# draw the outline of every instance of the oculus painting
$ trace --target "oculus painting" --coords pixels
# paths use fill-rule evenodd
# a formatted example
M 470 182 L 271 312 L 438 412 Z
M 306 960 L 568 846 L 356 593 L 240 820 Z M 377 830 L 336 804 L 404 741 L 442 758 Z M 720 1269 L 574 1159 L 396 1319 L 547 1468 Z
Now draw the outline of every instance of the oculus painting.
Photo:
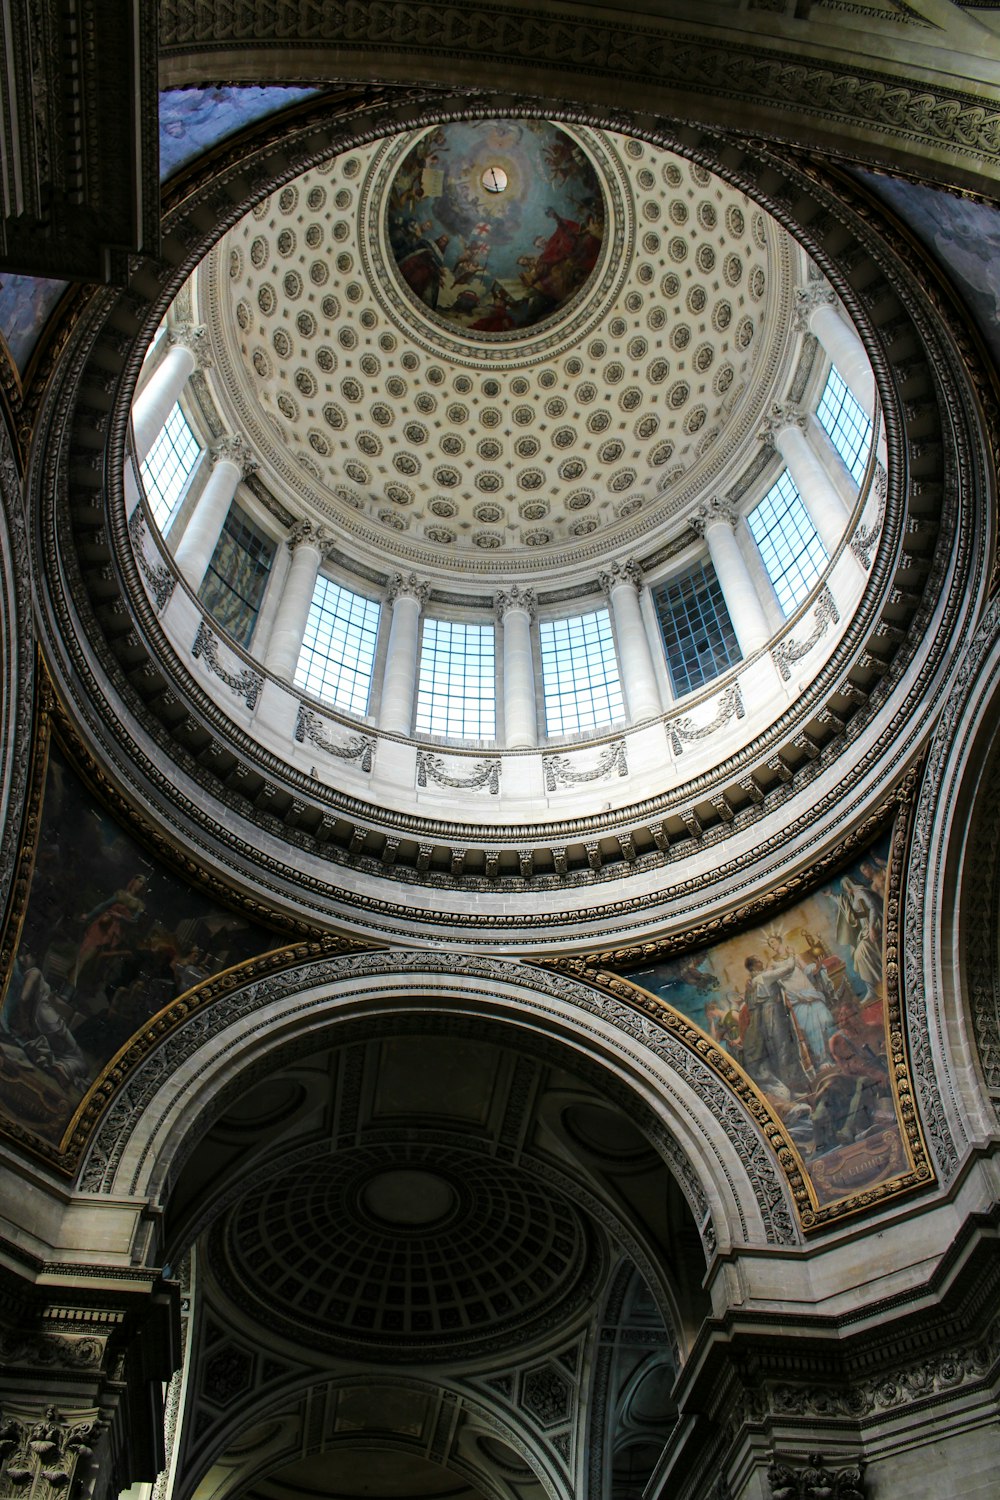
M 281 945 L 270 932 L 217 905 L 157 862 L 97 804 L 55 743 L 50 744 L 37 848 L 24 917 L 0 1005 L 0 1113 L 52 1143 L 59 1143 L 85 1093 L 122 1046 L 158 1012 L 182 994 L 228 968 Z
M 910 1165 L 890 1075 L 884 953 L 884 904 L 890 840 L 885 838 L 836 879 L 767 924 L 701 952 L 628 973 L 628 979 L 664 1001 L 702 1028 L 744 1071 L 769 1102 L 798 1151 L 820 1207 L 868 1190 L 908 1170 Z
M 546 121 L 506 120 L 456 123 L 430 129 L 410 149 L 391 180 L 386 210 L 386 235 L 397 274 L 412 299 L 427 312 L 475 337 L 531 328 L 564 310 L 589 280 L 599 260 L 605 229 L 604 198 L 595 169 L 575 139 Z

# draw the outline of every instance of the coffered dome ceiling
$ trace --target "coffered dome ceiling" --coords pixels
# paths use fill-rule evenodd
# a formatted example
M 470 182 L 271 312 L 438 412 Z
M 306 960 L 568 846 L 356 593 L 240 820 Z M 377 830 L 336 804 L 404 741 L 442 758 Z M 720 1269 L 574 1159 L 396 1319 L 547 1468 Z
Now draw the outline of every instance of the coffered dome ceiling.
M 192 314 L 211 329 L 213 393 L 226 427 L 245 434 L 264 464 L 263 476 L 316 518 L 334 524 L 345 543 L 433 568 L 531 571 L 582 562 L 648 537 L 714 486 L 730 485 L 755 450 L 758 425 L 791 358 L 788 335 L 793 289 L 806 278 L 806 257 L 772 218 L 703 167 L 638 141 L 599 131 L 537 122 L 487 121 L 408 132 L 337 157 L 260 202 L 218 245 L 196 277 Z M 496 167 L 506 184 L 500 193 L 483 186 Z

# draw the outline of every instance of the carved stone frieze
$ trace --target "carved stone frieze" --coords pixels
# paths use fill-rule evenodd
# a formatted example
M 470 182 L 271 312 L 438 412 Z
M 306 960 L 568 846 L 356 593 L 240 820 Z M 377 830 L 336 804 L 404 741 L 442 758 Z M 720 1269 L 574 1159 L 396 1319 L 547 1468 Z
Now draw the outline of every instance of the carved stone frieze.
M 146 550 L 146 539 L 149 534 L 143 507 L 141 501 L 135 507 L 129 520 L 129 535 L 133 546 L 135 558 L 141 574 L 149 589 L 154 607 L 159 614 L 173 595 L 177 580 L 173 569 L 161 558 L 154 562 L 149 559 Z
M 596 782 L 615 776 L 623 777 L 628 775 L 627 747 L 624 739 L 612 741 L 601 749 L 596 764 L 586 769 L 576 769 L 576 758 L 563 754 L 551 754 L 543 756 L 543 772 L 547 791 L 551 792 L 562 786 L 571 786 Z
M 469 767 L 467 774 L 460 774 L 453 769 L 449 770 L 449 759 L 432 751 L 418 750 L 416 766 L 417 786 L 423 788 L 431 783 L 444 787 L 463 790 L 485 790 L 489 795 L 496 796 L 500 792 L 501 760 L 497 757 L 461 763 Z M 450 763 L 454 766 L 454 757 Z
M 372 771 L 377 741 L 373 735 L 352 734 L 341 740 L 333 738 L 323 727 L 325 722 L 321 716 L 300 702 L 293 736 L 298 743 L 306 742 L 341 760 L 357 760 L 361 770 L 366 773 Z
M 210 670 L 245 703 L 248 710 L 253 711 L 257 704 L 264 680 L 262 675 L 249 666 L 244 666 L 234 673 L 223 665 L 219 649 L 220 642 L 218 637 L 202 619 L 192 647 L 192 657 L 196 660 L 203 657 Z
M 771 655 L 783 681 L 790 681 L 794 664 L 808 654 L 825 635 L 830 626 L 839 623 L 840 615 L 829 588 L 824 584 L 821 588 L 814 607 L 813 627 L 808 637 L 798 641 L 789 636 L 783 637 L 771 646 Z
M 715 717 L 704 725 L 696 725 L 689 715 L 669 720 L 667 726 L 671 747 L 676 756 L 683 752 L 683 742 L 694 743 L 708 739 L 734 719 L 742 719 L 746 713 L 739 682 L 735 680 L 718 696 Z

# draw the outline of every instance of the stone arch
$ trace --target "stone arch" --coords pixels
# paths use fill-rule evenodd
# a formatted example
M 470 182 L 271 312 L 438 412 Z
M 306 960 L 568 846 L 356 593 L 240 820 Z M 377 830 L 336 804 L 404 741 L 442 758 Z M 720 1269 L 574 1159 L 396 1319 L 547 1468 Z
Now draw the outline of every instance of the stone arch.
M 182 1024 L 139 1065 L 100 1123 L 78 1181 L 84 1190 L 166 1200 L 184 1151 L 221 1103 L 259 1071 L 273 1066 L 277 1048 L 309 1045 L 354 1018 L 439 1010 L 508 1024 L 556 1043 L 607 1072 L 642 1103 L 641 1128 L 656 1131 L 655 1144 L 686 1195 L 708 1253 L 742 1244 L 794 1244 L 798 1238 L 786 1186 L 761 1129 L 709 1067 L 659 1023 L 571 978 L 508 960 L 455 955 L 445 964 L 432 953 L 383 951 L 319 960 L 245 986 Z

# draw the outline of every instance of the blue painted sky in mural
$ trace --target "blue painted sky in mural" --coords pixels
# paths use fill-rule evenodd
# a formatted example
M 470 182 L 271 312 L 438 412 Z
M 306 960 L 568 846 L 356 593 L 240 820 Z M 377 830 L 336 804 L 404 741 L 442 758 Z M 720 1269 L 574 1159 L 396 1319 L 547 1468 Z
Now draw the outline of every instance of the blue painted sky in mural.
M 164 181 L 178 169 L 221 141 L 260 119 L 320 92 L 320 88 L 280 86 L 263 87 L 233 86 L 212 88 L 197 88 L 163 91 L 160 96 L 159 118 L 160 156 L 160 180 Z
M 1000 210 L 962 198 L 946 190 L 859 171 L 855 174 L 871 191 L 892 209 L 952 274 L 995 360 L 1000 364 Z
M 69 283 L 57 280 L 48 280 L 19 275 L 3 275 L 0 279 L 0 330 L 19 372 L 23 376 L 42 330 Z

